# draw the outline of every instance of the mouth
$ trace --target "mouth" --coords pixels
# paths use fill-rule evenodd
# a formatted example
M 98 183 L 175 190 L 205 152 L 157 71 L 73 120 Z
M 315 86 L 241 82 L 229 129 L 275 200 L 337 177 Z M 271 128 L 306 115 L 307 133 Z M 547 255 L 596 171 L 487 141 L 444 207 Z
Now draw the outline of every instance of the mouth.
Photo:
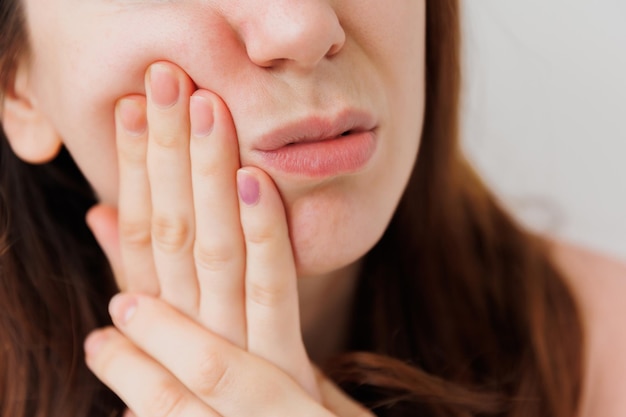
M 300 177 L 319 178 L 342 174 L 355 172 L 363 168 L 374 154 L 376 147 L 376 119 L 369 113 L 351 110 L 346 110 L 334 118 L 312 117 L 281 127 L 261 137 L 255 145 L 254 152 L 260 156 L 264 166 L 272 170 L 276 170 Z

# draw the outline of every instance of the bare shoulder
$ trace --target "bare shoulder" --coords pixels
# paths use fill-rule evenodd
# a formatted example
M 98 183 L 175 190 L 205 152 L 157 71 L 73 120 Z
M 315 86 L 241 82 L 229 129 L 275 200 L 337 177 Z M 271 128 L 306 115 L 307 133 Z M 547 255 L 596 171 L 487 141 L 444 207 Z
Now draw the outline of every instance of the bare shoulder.
M 583 248 L 561 242 L 555 242 L 552 247 L 554 259 L 567 278 L 580 306 L 586 334 L 586 380 L 584 386 L 584 396 L 580 417 L 590 417 L 594 416 L 615 417 L 626 415 L 626 397 L 625 393 L 626 381 L 626 264 L 617 260 Z

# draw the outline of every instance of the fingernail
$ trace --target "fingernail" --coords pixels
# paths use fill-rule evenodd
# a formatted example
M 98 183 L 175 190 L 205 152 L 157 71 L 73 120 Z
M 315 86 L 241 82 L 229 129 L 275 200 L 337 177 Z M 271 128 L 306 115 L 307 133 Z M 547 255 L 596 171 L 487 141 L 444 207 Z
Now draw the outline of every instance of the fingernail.
M 192 134 L 197 137 L 209 136 L 213 129 L 214 124 L 213 107 L 211 100 L 200 95 L 193 95 L 190 100 L 190 118 Z
M 163 108 L 167 108 L 172 106 L 178 101 L 180 90 L 179 82 L 170 67 L 164 64 L 157 63 L 152 65 L 150 68 L 150 87 L 151 97 L 154 103 Z
M 137 298 L 131 295 L 120 293 L 113 297 L 109 305 L 109 312 L 115 323 L 119 325 L 124 325 L 128 323 L 135 313 L 137 306 Z
M 96 330 L 89 334 L 84 343 L 84 350 L 87 357 L 91 357 L 96 356 L 101 348 L 109 337 L 109 332 L 105 330 L 100 329 Z
M 251 206 L 257 204 L 260 198 L 260 185 L 258 180 L 250 173 L 244 170 L 238 170 L 237 175 L 237 181 L 238 191 L 240 198 L 246 205 Z
M 147 128 L 147 120 L 145 110 L 145 105 L 137 98 L 130 98 L 124 98 L 118 101 L 117 109 L 118 111 L 118 116 L 121 127 L 126 131 L 132 135 L 139 135 L 145 132 Z

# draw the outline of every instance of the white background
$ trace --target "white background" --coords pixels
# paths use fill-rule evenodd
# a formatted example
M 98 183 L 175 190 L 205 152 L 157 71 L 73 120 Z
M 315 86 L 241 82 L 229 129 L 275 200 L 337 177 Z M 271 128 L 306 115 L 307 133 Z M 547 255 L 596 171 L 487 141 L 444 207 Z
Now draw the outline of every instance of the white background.
M 463 141 L 468 154 L 479 171 L 500 197 L 522 220 L 534 228 L 626 260 L 626 0 L 472 0 L 464 2 L 465 88 L 463 115 Z

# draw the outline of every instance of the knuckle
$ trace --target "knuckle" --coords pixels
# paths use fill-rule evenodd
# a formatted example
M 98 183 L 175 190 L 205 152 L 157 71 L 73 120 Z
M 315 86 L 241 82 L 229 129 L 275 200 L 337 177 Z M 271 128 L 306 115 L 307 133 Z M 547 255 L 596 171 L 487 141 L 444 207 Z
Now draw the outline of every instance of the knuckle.
M 288 298 L 289 292 L 286 285 L 269 285 L 264 283 L 249 281 L 246 286 L 246 293 L 249 300 L 259 305 L 271 308 L 278 307 Z
M 180 384 L 172 380 L 167 380 L 159 383 L 155 389 L 154 394 L 145 405 L 146 415 L 157 417 L 178 417 L 183 416 L 184 410 L 189 400 L 187 392 L 184 391 Z
M 119 155 L 122 162 L 131 165 L 138 165 L 143 166 L 146 162 L 146 150 L 144 145 L 135 143 L 131 144 L 125 143 L 118 145 Z M 133 142 L 131 141 L 119 141 L 122 142 Z
M 178 131 L 171 131 L 163 130 L 153 135 L 153 140 L 155 144 L 162 148 L 167 149 L 171 149 L 179 147 L 181 141 L 179 138 Z
M 151 236 L 149 223 L 143 222 L 133 222 L 120 220 L 119 228 L 120 238 L 127 245 L 134 248 L 140 248 L 148 246 L 151 244 Z
M 219 395 L 225 391 L 229 384 L 229 376 L 228 367 L 222 357 L 217 352 L 211 352 L 210 347 L 204 351 L 212 353 L 205 353 L 205 356 L 195 369 L 195 375 L 190 384 L 191 390 L 201 397 L 210 397 Z
M 246 238 L 247 243 L 256 245 L 261 246 L 268 244 L 275 240 L 277 236 L 276 228 L 264 227 L 257 230 L 248 231 Z
M 195 158 L 199 163 L 192 164 L 192 168 L 197 176 L 204 178 L 208 178 L 219 177 L 223 175 L 223 168 L 216 164 L 212 163 L 204 158 L 204 160 L 200 159 L 199 155 L 192 153 L 192 159 L 195 155 Z
M 231 247 L 225 245 L 215 244 L 217 245 L 201 244 L 197 244 L 194 248 L 194 255 L 196 262 L 198 268 L 206 271 L 213 272 L 222 271 L 235 261 L 236 257 L 236 251 Z
M 185 250 L 191 239 L 191 228 L 188 222 L 181 217 L 155 216 L 152 221 L 152 238 L 157 246 L 166 253 L 177 253 Z

